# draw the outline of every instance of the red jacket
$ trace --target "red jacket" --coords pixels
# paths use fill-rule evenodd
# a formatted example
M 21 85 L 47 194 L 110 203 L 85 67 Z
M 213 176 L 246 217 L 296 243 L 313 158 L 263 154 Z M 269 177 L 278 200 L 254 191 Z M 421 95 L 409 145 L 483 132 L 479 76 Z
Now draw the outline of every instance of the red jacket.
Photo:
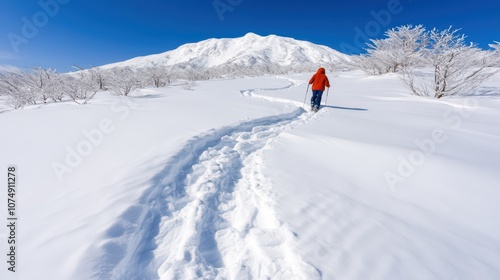
M 309 84 L 312 84 L 312 90 L 318 90 L 323 91 L 325 90 L 325 86 L 329 88 L 330 86 L 329 81 L 326 75 L 325 74 L 325 69 L 323 68 L 319 68 L 316 74 L 313 75 L 309 82 Z

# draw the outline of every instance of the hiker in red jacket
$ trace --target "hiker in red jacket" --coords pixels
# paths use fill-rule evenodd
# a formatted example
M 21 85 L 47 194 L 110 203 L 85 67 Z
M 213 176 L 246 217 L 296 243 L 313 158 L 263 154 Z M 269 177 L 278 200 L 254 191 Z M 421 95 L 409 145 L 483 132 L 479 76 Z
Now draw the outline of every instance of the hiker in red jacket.
M 322 95 L 325 89 L 325 87 L 330 87 L 329 81 L 328 78 L 325 74 L 325 69 L 321 67 L 318 70 L 312 77 L 309 82 L 309 84 L 312 84 L 311 110 L 318 111 L 320 106 Z

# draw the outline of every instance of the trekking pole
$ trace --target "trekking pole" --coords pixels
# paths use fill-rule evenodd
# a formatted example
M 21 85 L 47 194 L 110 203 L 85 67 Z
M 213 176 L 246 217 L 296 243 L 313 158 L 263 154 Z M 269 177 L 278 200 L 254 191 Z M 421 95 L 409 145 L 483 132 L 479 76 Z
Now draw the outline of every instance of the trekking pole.
M 326 108 L 327 104 L 329 90 L 329 86 L 327 89 L 327 92 L 325 100 L 325 105 L 324 105 Z
M 308 84 L 305 96 L 304 98 L 303 107 L 305 107 L 305 103 L 307 98 L 308 88 L 309 90 L 309 84 Z

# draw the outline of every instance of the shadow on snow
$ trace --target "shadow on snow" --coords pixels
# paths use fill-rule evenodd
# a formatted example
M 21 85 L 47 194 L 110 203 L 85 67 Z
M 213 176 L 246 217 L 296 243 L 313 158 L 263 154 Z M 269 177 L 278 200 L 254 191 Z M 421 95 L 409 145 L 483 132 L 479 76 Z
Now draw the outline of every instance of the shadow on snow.
M 359 111 L 368 111 L 368 109 L 362 108 L 357 108 L 345 107 L 337 106 L 325 105 L 327 106 L 323 106 L 327 108 L 338 109 L 346 110 Z

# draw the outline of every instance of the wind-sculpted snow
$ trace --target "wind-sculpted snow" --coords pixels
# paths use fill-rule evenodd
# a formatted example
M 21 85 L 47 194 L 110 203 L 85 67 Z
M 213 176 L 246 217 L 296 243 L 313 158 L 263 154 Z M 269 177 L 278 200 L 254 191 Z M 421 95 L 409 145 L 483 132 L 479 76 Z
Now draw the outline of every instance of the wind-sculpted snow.
M 282 132 L 306 121 L 311 116 L 304 109 L 299 108 L 290 113 L 243 122 L 233 126 L 212 130 L 192 139 L 174 156 L 169 160 L 164 169 L 151 180 L 151 186 L 136 205 L 131 206 L 108 231 L 94 261 L 95 277 L 99 279 L 306 279 L 319 279 L 319 273 L 314 267 L 304 262 L 299 254 L 294 251 L 294 234 L 279 219 L 273 207 L 274 203 L 271 186 L 262 172 L 263 149 Z M 255 90 L 246 90 L 250 94 Z

